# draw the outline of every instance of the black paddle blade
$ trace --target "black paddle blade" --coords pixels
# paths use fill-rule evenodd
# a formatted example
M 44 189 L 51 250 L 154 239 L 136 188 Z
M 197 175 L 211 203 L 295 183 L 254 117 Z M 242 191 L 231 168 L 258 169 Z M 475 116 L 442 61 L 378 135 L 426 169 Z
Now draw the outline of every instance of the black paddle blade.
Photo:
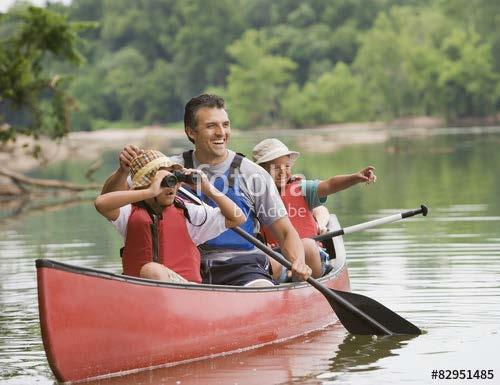
M 329 289 L 331 295 L 325 295 L 336 314 L 343 325 L 350 333 L 364 335 L 372 334 L 381 335 L 391 334 L 408 335 L 418 335 L 422 333 L 420 329 L 410 322 L 378 302 L 368 297 L 355 293 Z M 337 296 L 341 297 L 365 314 L 368 317 L 361 317 L 339 301 Z M 383 331 L 367 320 L 371 318 L 377 322 L 390 332 Z

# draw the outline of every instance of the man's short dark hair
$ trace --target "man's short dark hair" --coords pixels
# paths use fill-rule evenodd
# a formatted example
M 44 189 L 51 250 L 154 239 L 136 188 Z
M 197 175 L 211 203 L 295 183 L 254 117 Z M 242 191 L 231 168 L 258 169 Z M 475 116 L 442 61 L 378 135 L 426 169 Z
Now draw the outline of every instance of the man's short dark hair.
M 196 114 L 198 110 L 205 107 L 212 108 L 225 108 L 225 102 L 223 98 L 219 96 L 210 94 L 202 94 L 189 100 L 185 106 L 184 119 L 184 123 L 186 134 L 187 136 L 187 128 L 195 129 L 197 124 L 196 118 Z M 194 141 L 188 136 L 189 140 L 194 143 Z

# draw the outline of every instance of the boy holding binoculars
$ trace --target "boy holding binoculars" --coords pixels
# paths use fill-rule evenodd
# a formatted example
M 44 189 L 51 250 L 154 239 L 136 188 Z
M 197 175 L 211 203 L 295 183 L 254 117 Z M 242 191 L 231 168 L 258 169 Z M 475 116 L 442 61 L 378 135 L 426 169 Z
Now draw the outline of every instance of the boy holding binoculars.
M 197 170 L 185 170 L 180 164 L 174 163 L 159 151 L 146 150 L 133 158 L 130 164 L 132 183 L 131 189 L 126 191 L 115 191 L 100 195 L 95 202 L 95 206 L 99 213 L 109 220 L 125 239 L 125 244 L 122 256 L 123 273 L 127 275 L 176 283 L 201 283 L 200 266 L 201 257 L 197 246 L 217 236 L 229 228 L 241 225 L 246 219 L 241 209 L 212 185 L 204 174 Z M 181 182 L 192 184 L 198 184 L 201 191 L 219 206 L 215 208 L 206 205 L 199 206 L 177 199 L 176 194 Z

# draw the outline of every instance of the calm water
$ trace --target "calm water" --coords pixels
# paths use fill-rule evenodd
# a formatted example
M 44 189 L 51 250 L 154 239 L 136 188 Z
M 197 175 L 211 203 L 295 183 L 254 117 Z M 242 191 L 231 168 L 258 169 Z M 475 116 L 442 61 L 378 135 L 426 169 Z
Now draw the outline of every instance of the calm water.
M 98 382 L 94 384 L 313 384 L 413 384 L 458 383 L 457 380 L 431 380 L 431 369 L 494 369 L 494 380 L 460 380 L 460 383 L 500 384 L 500 365 L 497 357 L 500 344 L 500 153 L 500 129 L 483 130 L 442 130 L 431 136 L 407 137 L 394 134 L 389 141 L 381 144 L 351 146 L 335 152 L 303 152 L 294 171 L 321 178 L 336 174 L 353 172 L 370 163 L 377 168 L 378 182 L 371 186 L 357 186 L 329 198 L 328 207 L 337 214 L 342 224 L 346 226 L 427 204 L 431 211 L 427 218 L 414 218 L 348 236 L 345 240 L 353 291 L 375 298 L 425 330 L 425 335 L 410 339 L 395 337 L 376 338 L 351 336 L 339 325 L 280 344 L 225 357 Z M 78 199 L 63 197 L 34 199 L 30 202 L 1 202 L 0 225 L 0 384 L 51 384 L 55 381 L 46 360 L 39 331 L 34 259 L 42 257 L 118 272 L 120 239 L 111 227 L 93 211 L 91 194 Z M 78 182 L 85 166 L 70 162 L 37 171 L 35 175 L 67 177 Z M 259 137 L 233 139 L 233 148 L 248 153 Z M 107 154 L 107 166 L 95 176 L 101 180 L 115 165 L 115 154 Z M 294 147 L 305 140 L 295 134 L 285 140 Z M 316 133 L 309 133 L 324 143 L 332 138 Z

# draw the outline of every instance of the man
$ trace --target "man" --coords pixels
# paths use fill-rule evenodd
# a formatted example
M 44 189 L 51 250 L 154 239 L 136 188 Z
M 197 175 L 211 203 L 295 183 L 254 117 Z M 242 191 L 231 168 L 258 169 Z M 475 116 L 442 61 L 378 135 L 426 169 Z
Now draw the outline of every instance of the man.
M 215 180 L 215 185 L 232 199 L 249 217 L 243 228 L 254 235 L 258 229 L 257 219 L 274 233 L 284 255 L 292 264 L 292 274 L 299 279 L 304 280 L 310 276 L 312 270 L 304 263 L 304 250 L 297 232 L 292 226 L 275 185 L 268 173 L 249 160 L 228 149 L 227 145 L 231 132 L 230 122 L 222 97 L 204 94 L 190 100 L 185 107 L 184 122 L 186 135 L 195 146 L 195 150 L 179 156 L 171 157 L 172 161 L 182 164 L 189 168 L 200 168 L 210 179 Z M 265 286 L 272 285 L 272 279 L 267 272 L 268 260 L 266 255 L 233 232 L 229 229 L 219 237 L 201 247 L 203 262 L 204 282 L 209 283 L 248 286 Z M 128 146 L 120 153 L 120 167 L 105 183 L 103 192 L 128 189 L 127 183 L 130 161 L 141 150 L 134 146 Z

